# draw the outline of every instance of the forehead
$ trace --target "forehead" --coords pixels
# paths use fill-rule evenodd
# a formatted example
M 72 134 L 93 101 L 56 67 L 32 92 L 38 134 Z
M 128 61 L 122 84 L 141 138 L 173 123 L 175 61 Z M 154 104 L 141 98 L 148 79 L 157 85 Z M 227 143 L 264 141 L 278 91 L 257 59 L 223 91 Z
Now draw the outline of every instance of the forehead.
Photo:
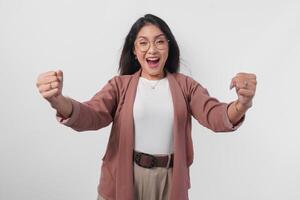
M 150 38 L 154 38 L 158 36 L 163 34 L 163 32 L 156 26 L 151 24 L 147 24 L 143 26 L 140 30 L 137 35 L 137 38 L 141 37 Z

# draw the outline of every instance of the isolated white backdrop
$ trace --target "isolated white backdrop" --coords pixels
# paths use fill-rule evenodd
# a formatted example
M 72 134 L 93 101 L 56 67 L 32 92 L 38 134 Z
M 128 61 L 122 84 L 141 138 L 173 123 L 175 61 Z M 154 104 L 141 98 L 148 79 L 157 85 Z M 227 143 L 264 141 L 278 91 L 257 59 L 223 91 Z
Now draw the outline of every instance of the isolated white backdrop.
M 229 90 L 230 79 L 238 72 L 251 72 L 257 75 L 258 85 L 253 107 L 247 114 L 245 123 L 238 131 L 231 133 L 215 133 L 204 128 L 193 119 L 193 136 L 195 151 L 195 160 L 191 168 L 191 187 L 189 194 L 191 200 L 267 200 L 296 200 L 300 199 L 300 166 L 299 97 L 300 7 L 299 1 L 253 0 L 239 0 L 157 1 L 129 0 L 125 1 L 101 0 L 47 0 L 0 0 L 0 68 L 1 113 L 0 128 L 0 200 L 24 199 L 29 200 L 79 200 L 96 199 L 96 190 L 100 173 L 101 158 L 105 151 L 111 125 L 98 131 L 79 133 L 61 125 L 55 120 L 55 112 L 39 94 L 35 84 L 38 75 L 46 71 L 60 69 L 64 70 L 64 94 L 80 101 L 86 100 L 93 96 L 112 76 L 117 74 L 118 61 L 125 36 L 136 19 L 147 13 L 158 15 L 168 23 L 178 42 L 181 50 L 182 72 L 193 77 L 209 90 L 210 94 L 222 101 L 228 102 L 236 98 L 235 92 Z

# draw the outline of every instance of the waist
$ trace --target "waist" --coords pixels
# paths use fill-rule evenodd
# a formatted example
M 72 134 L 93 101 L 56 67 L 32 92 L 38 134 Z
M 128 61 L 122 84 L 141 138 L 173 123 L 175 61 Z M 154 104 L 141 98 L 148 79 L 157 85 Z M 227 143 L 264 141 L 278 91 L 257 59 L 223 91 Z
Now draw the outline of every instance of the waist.
M 161 167 L 168 168 L 173 167 L 174 154 L 167 154 L 161 155 L 155 154 L 150 154 L 142 152 L 139 152 L 134 150 L 133 153 L 133 161 L 138 165 L 145 168 Z

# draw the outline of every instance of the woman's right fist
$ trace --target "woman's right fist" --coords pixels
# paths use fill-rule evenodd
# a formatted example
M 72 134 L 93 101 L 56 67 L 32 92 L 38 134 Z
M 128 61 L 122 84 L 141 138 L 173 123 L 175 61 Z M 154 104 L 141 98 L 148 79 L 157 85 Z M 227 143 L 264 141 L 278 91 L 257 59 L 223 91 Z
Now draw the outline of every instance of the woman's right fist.
M 52 104 L 53 103 L 55 103 L 62 94 L 63 80 L 63 72 L 60 70 L 56 71 L 50 71 L 39 75 L 37 80 L 36 85 L 40 93 L 43 97 L 44 98 Z

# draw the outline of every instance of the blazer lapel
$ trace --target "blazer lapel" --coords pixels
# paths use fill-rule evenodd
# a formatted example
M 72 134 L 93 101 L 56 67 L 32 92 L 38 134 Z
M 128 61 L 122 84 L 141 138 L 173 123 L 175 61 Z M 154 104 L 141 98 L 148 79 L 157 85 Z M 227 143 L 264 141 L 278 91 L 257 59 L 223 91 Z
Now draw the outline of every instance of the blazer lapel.
M 117 183 L 116 182 L 118 190 L 117 189 L 116 199 L 125 199 L 132 200 L 134 193 L 133 176 L 133 160 L 134 138 L 134 130 L 133 107 L 138 83 L 141 72 L 141 69 L 134 73 L 128 84 L 128 89 L 127 89 L 123 106 L 123 110 L 121 120 L 119 146 L 117 174 L 115 175 L 119 178 L 116 179 Z
M 185 133 L 186 123 L 189 118 L 187 110 L 187 104 L 184 97 L 183 92 L 181 88 L 175 78 L 175 74 L 172 74 L 167 72 L 167 76 L 169 81 L 170 90 L 172 95 L 174 110 L 173 134 L 174 144 L 173 148 L 174 150 L 174 158 L 172 184 L 171 191 L 169 199 L 180 199 L 182 193 L 177 188 L 188 188 L 188 179 L 186 156 L 186 137 Z

